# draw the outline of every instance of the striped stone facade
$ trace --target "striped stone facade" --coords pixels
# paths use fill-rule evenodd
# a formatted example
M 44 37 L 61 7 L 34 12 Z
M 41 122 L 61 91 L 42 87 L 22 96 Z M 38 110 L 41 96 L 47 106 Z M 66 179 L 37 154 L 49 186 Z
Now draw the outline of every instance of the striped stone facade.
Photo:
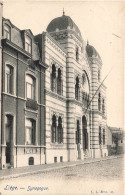
M 70 25 L 65 29 L 60 30 L 57 28 L 51 32 L 51 21 L 47 28 L 49 32 L 44 33 L 41 35 L 36 36 L 37 40 L 41 42 L 42 47 L 42 57 L 45 63 L 49 65 L 49 67 L 46 72 L 46 83 L 45 81 L 46 91 L 46 163 L 51 163 L 56 162 L 60 162 L 63 158 L 63 161 L 73 161 L 79 159 L 84 159 L 84 157 L 99 157 L 108 155 L 107 150 L 106 141 L 106 88 L 103 84 L 97 93 L 96 91 L 102 82 L 101 77 L 102 63 L 101 59 L 99 55 L 94 55 L 90 57 L 87 52 L 87 46 L 85 42 L 82 38 L 79 32 L 76 32 L 76 28 L 72 29 L 71 30 Z M 62 116 L 63 122 L 63 143 L 52 142 L 51 138 L 52 134 L 52 116 L 55 114 L 57 121 L 59 116 Z M 52 65 L 55 64 L 56 68 L 56 75 L 59 67 L 61 67 L 62 73 L 63 88 L 63 92 L 60 96 L 55 90 L 54 93 L 51 89 L 51 82 Z M 86 101 L 83 100 L 83 95 L 85 91 L 83 84 L 83 77 L 84 73 L 86 76 L 86 80 L 88 80 L 89 91 L 86 92 L 89 97 L 89 101 L 90 105 L 86 107 Z M 105 113 L 102 115 L 102 110 L 98 111 L 98 95 L 100 91 L 102 102 L 102 97 L 104 97 L 105 103 Z M 75 95 L 76 77 L 79 81 L 79 96 L 77 99 Z M 79 123 L 79 143 L 76 142 L 77 136 L 77 123 Z M 101 127 L 101 145 L 99 142 L 99 127 Z M 78 48 L 78 59 L 76 59 L 76 48 Z M 95 52 L 97 51 L 92 47 Z M 58 25 L 56 23 L 56 28 Z M 105 129 L 105 132 L 102 130 Z

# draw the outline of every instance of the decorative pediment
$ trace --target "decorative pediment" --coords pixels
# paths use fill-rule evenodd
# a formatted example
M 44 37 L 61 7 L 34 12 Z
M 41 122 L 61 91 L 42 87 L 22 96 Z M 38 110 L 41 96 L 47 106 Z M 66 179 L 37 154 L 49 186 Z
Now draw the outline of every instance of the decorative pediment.
M 31 38 L 33 35 L 33 34 L 31 30 L 30 29 L 26 29 L 24 30 L 26 34 L 27 33 Z
M 5 19 L 4 17 L 3 22 L 3 24 L 7 24 L 9 26 L 13 28 L 14 26 L 9 19 Z

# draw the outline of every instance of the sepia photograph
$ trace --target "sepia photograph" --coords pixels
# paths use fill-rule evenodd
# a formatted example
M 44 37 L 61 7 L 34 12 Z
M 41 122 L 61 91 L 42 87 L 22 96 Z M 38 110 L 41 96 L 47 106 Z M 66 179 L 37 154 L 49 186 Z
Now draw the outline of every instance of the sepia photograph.
M 23 0 L 0 0 L 0 195 L 70 195 L 125 195 L 124 182 L 124 164 L 125 154 L 124 147 L 125 143 L 124 116 L 124 62 L 125 58 L 124 54 L 125 48 L 125 1 L 66 1 Z

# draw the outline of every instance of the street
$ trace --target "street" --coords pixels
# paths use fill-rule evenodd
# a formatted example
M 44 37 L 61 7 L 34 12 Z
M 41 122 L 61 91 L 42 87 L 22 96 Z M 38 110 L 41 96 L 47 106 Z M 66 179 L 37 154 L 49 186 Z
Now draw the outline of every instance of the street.
M 96 162 L 94 163 L 75 166 L 55 170 L 51 171 L 46 171 L 42 173 L 33 174 L 21 177 L 9 179 L 4 180 L 0 182 L 0 189 L 2 193 L 0 194 L 17 194 L 51 194 L 83 194 L 106 194 L 110 194 L 123 195 L 123 179 L 124 173 L 123 158 L 117 158 L 119 159 L 104 160 L 106 161 Z

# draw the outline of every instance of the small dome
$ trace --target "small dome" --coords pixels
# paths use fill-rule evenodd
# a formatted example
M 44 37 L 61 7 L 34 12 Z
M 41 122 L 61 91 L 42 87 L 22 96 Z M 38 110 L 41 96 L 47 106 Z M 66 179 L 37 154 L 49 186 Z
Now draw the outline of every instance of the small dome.
M 101 60 L 101 58 L 99 54 L 94 47 L 90 45 L 87 43 L 86 50 L 88 57 L 94 57 L 92 56 L 97 57 Z
M 48 31 L 46 32 L 53 32 L 57 30 L 55 29 L 63 30 L 70 29 L 74 30 L 77 34 L 77 35 L 81 37 L 81 33 L 78 27 L 69 16 L 67 16 L 63 15 L 62 17 L 58 17 L 52 20 L 49 24 L 46 30 Z

